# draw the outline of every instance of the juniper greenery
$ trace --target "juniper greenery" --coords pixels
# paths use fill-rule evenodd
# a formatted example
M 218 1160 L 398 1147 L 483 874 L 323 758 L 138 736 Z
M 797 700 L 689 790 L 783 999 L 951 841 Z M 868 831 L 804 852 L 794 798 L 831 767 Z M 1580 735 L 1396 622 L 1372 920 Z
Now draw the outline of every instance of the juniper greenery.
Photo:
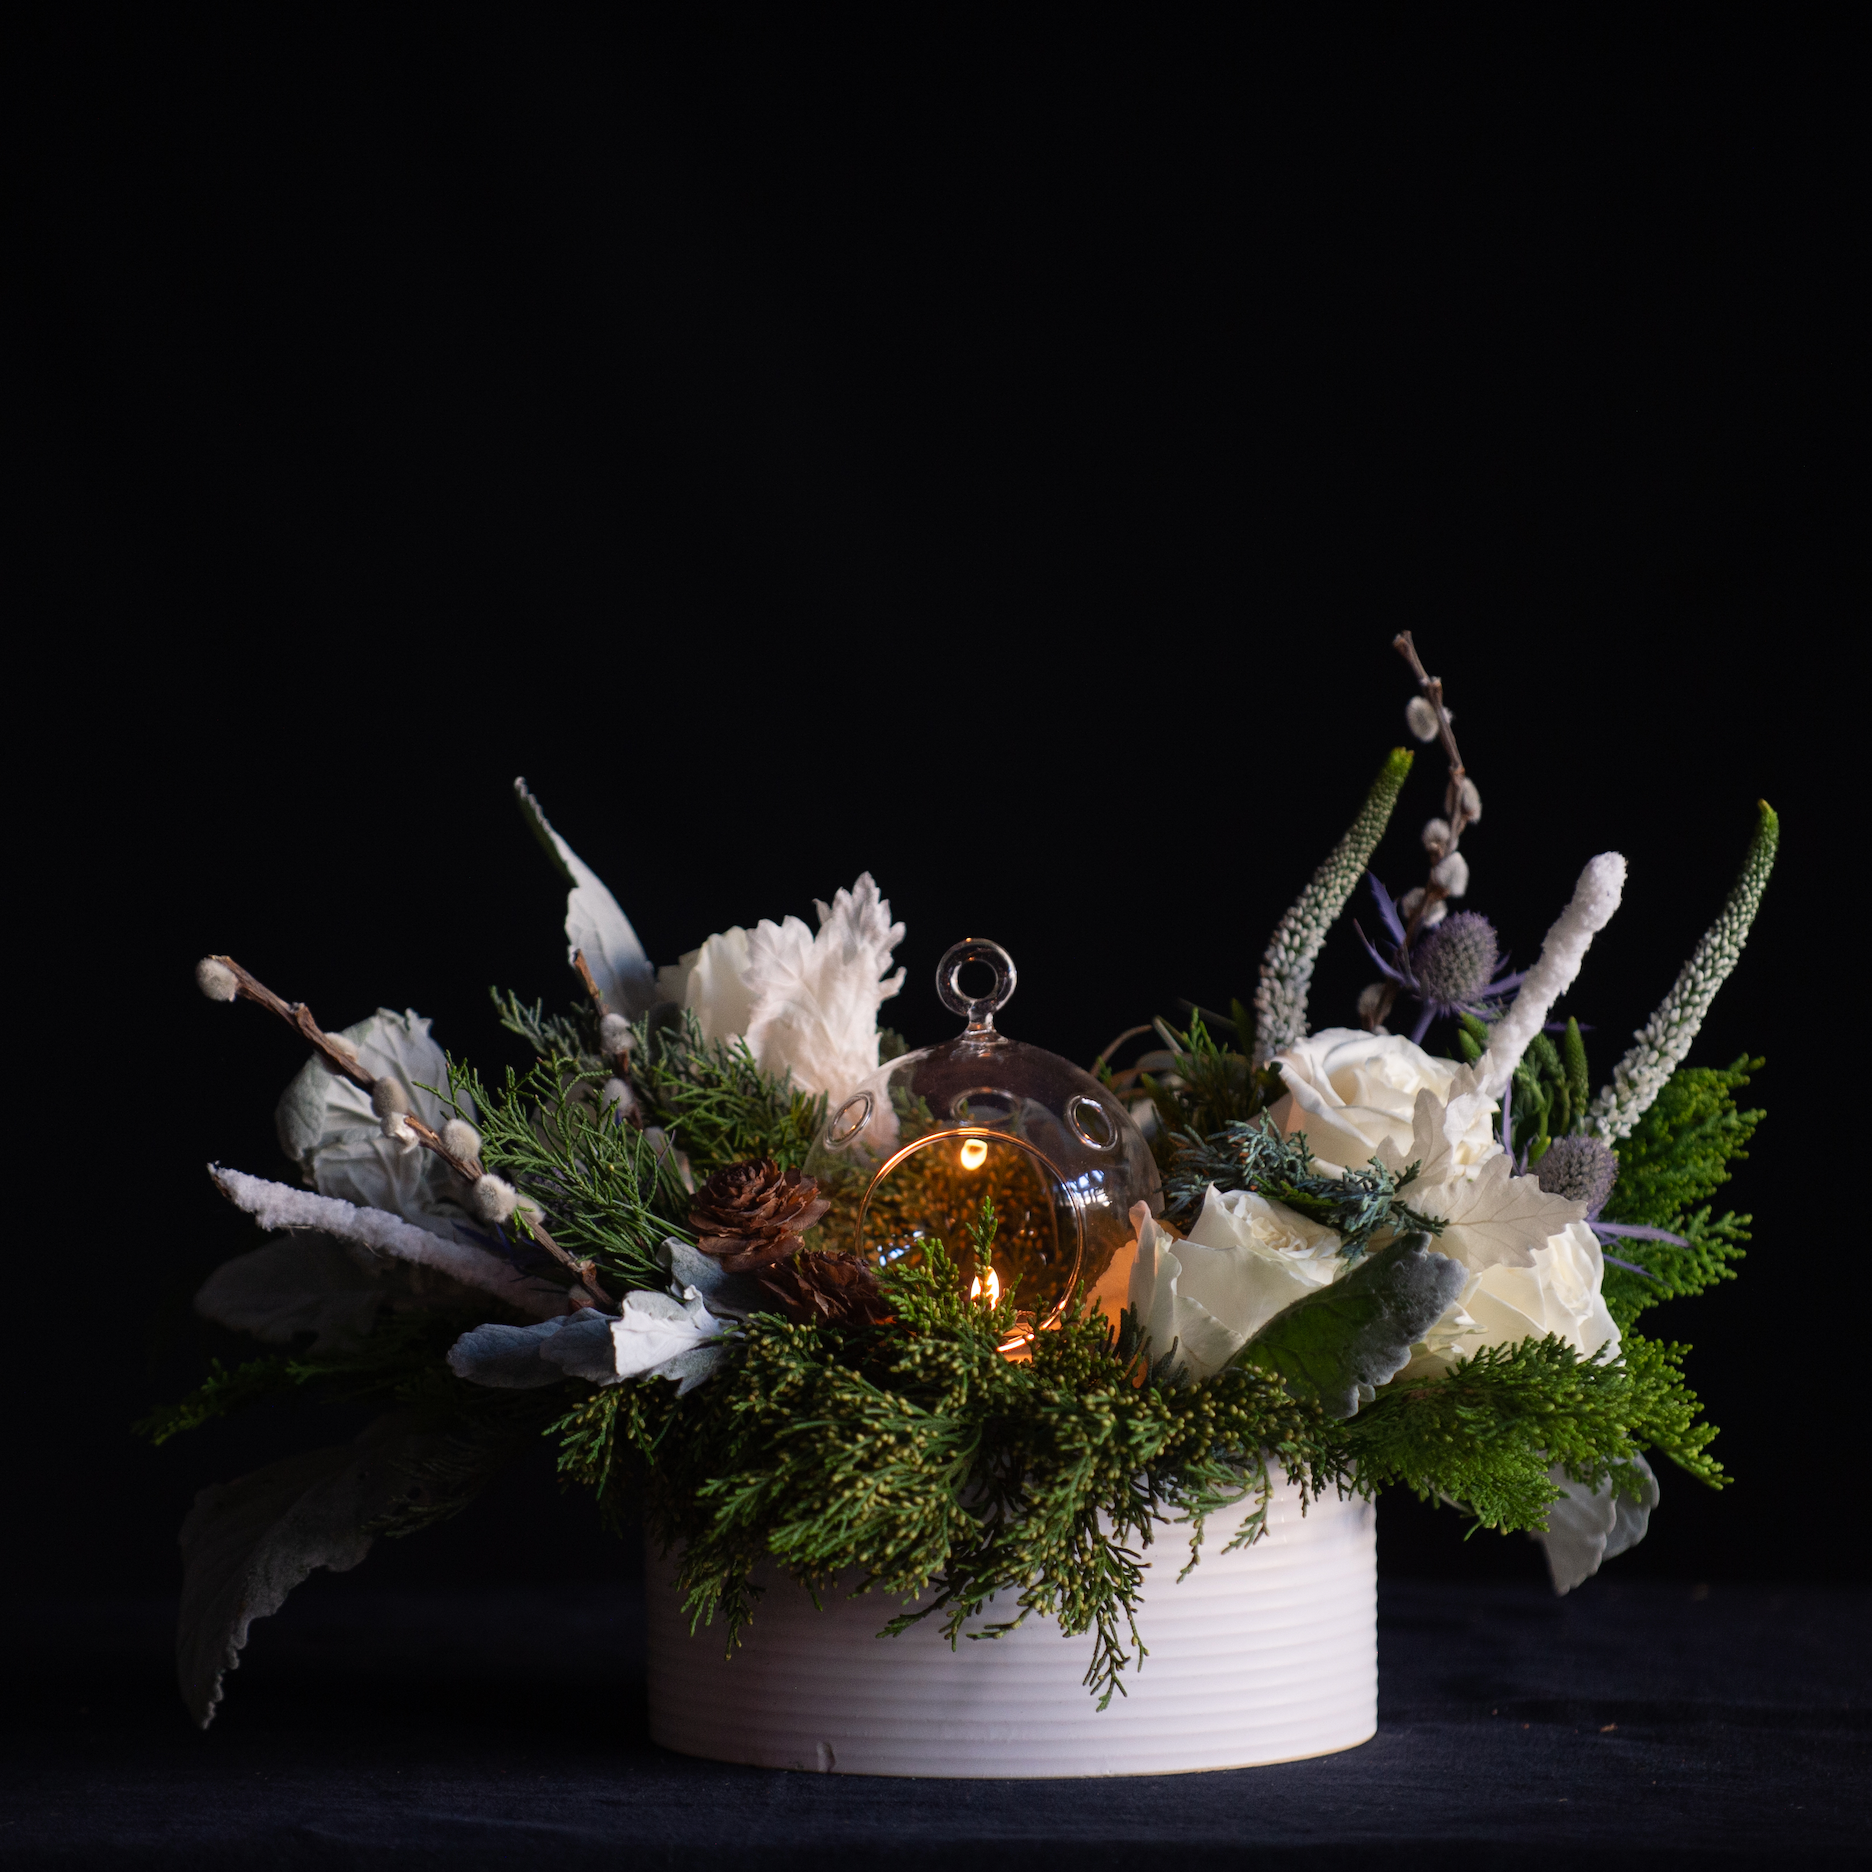
M 673 1156 L 635 1127 L 618 1121 L 600 1106 L 598 1092 L 608 1070 L 550 1053 L 521 1075 L 508 1068 L 498 1091 L 491 1091 L 473 1070 L 450 1059 L 448 1097 L 458 1105 L 462 1091 L 471 1094 L 482 1139 L 482 1161 L 550 1214 L 553 1235 L 561 1245 L 628 1287 L 662 1286 L 667 1277 L 658 1249 L 672 1233 L 686 1240 L 687 1194 Z
M 1729 1164 L 1747 1158 L 1747 1145 L 1765 1112 L 1738 1108 L 1735 1096 L 1764 1062 L 1743 1056 L 1724 1069 L 1679 1068 L 1617 1149 L 1620 1173 L 1602 1214 L 1607 1221 L 1661 1228 L 1685 1238 L 1688 1246 L 1649 1240 L 1634 1241 L 1620 1254 L 1645 1268 L 1644 1276 L 1608 1265 L 1603 1290 L 1609 1310 L 1622 1327 L 1662 1299 L 1692 1295 L 1734 1275 L 1733 1264 L 1743 1258 L 1751 1215 L 1728 1213 L 1713 1218 L 1709 1198 L 1730 1176 Z
M 1618 1361 L 1583 1359 L 1557 1338 L 1487 1351 L 1446 1378 L 1385 1387 L 1356 1417 L 1334 1422 L 1316 1399 L 1244 1357 L 1204 1382 L 1177 1384 L 1148 1369 L 1134 1314 L 1115 1327 L 1081 1314 L 1035 1341 L 1031 1362 L 1011 1363 L 997 1350 L 1013 1315 L 964 1300 L 946 1249 L 936 1243 L 920 1266 L 884 1272 L 896 1317 L 891 1327 L 843 1329 L 756 1316 L 732 1336 L 723 1368 L 686 1398 L 654 1377 L 593 1392 L 556 1422 L 562 1475 L 592 1486 L 615 1519 L 632 1469 L 643 1476 L 654 1532 L 679 1552 L 677 1579 L 694 1629 L 717 1623 L 731 1648 L 753 1614 L 763 1568 L 776 1565 L 820 1592 L 878 1592 L 884 1633 L 935 1616 L 953 1644 L 994 1600 L 987 1637 L 1040 1613 L 1093 1640 L 1086 1681 L 1105 1704 L 1146 1644 L 1136 1622 L 1146 1551 L 1164 1537 L 1188 1542 L 1190 1565 L 1201 1559 L 1206 1516 L 1245 1500 L 1254 1505 L 1230 1546 L 1256 1539 L 1281 1475 L 1316 1499 L 1329 1489 L 1369 1496 L 1392 1481 L 1460 1507 L 1484 1528 L 1540 1527 L 1556 1494 L 1549 1466 L 1594 1486 L 1616 1476 L 1643 1447 L 1657 1448 L 1712 1484 L 1722 1479 L 1677 1366 L 1679 1351 L 1633 1338 Z
M 784 1168 L 802 1166 L 826 1118 L 825 1095 L 809 1096 L 759 1069 L 744 1040 L 707 1042 L 692 1012 L 670 1010 L 671 1019 L 639 1023 L 632 1059 L 632 1078 L 654 1117 L 688 1157 L 698 1181 L 728 1165 L 767 1156 Z

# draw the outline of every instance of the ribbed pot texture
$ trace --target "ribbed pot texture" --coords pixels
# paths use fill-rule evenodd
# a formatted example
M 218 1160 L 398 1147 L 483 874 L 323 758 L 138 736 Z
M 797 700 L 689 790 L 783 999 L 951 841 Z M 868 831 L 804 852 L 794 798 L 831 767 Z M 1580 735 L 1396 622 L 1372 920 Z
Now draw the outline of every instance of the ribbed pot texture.
M 1149 1657 L 1125 1671 L 1125 1690 L 1102 1713 L 1083 1684 L 1092 1638 L 1063 1638 L 1053 1622 L 1034 1619 L 1003 1638 L 947 1645 L 934 1618 L 893 1639 L 876 1635 L 898 1606 L 878 1594 L 826 1599 L 823 1611 L 791 1580 L 770 1576 L 741 1650 L 726 1659 L 720 1623 L 690 1636 L 673 1586 L 674 1560 L 648 1555 L 650 1732 L 655 1742 L 690 1755 L 776 1768 L 871 1775 L 1021 1778 L 1185 1773 L 1277 1763 L 1351 1748 L 1376 1730 L 1375 1513 L 1370 1504 L 1330 1496 L 1307 1507 L 1285 1486 L 1274 1497 L 1268 1534 L 1251 1548 L 1222 1554 L 1244 1511 L 1212 1517 L 1198 1566 L 1178 1583 L 1188 1548 L 1175 1525 L 1159 1531 L 1138 1623 Z M 1008 1616 L 993 1606 L 980 1623 Z

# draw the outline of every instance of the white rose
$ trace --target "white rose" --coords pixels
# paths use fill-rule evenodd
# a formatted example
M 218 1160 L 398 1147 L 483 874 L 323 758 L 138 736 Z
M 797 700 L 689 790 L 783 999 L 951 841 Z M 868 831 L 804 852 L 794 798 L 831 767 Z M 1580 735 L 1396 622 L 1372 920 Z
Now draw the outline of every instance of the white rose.
M 1603 1261 L 1598 1240 L 1584 1222 L 1574 1222 L 1549 1238 L 1533 1255 L 1529 1267 L 1500 1263 L 1487 1267 L 1468 1282 L 1454 1307 L 1432 1328 L 1405 1376 L 1429 1375 L 1488 1346 L 1512 1345 L 1527 1339 L 1556 1335 L 1583 1357 L 1592 1357 L 1605 1347 L 1609 1358 L 1617 1355 L 1621 1337 L 1602 1297 Z
M 1175 1348 L 1174 1368 L 1200 1379 L 1216 1371 L 1278 1312 L 1313 1290 L 1331 1283 L 1345 1267 L 1338 1257 L 1339 1236 L 1282 1205 L 1247 1191 L 1219 1192 L 1211 1185 L 1196 1223 L 1187 1239 L 1173 1238 L 1140 1203 L 1130 1211 L 1138 1242 L 1126 1296 L 1148 1335 L 1153 1364 Z
M 1275 1055 L 1272 1063 L 1282 1074 L 1288 1091 L 1270 1113 L 1284 1133 L 1304 1133 L 1316 1158 L 1341 1167 L 1360 1168 L 1390 1145 L 1397 1166 L 1409 1161 L 1418 1092 L 1431 1091 L 1455 1130 L 1449 1141 L 1455 1163 L 1466 1167 L 1499 1150 L 1490 1127 L 1495 1104 L 1475 1093 L 1472 1081 L 1457 1089 L 1460 1068 L 1453 1062 L 1436 1058 L 1403 1037 L 1342 1028 L 1321 1030 Z

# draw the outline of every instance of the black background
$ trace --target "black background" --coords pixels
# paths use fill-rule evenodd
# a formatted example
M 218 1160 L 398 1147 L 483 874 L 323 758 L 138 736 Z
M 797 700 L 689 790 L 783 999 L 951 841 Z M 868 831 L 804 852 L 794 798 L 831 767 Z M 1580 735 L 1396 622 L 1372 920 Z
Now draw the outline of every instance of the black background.
M 8 1336 L 14 1498 L 37 1505 L 8 1558 L 33 1583 L 96 1591 L 170 1588 L 176 1527 L 195 1488 L 333 1430 L 280 1409 L 149 1452 L 126 1425 L 238 1345 L 188 1313 L 204 1273 L 257 1238 L 208 1186 L 208 1159 L 279 1175 L 270 1112 L 301 1050 L 258 1010 L 203 1003 L 190 965 L 224 949 L 335 1028 L 381 1004 L 430 1013 L 445 1044 L 490 1064 L 512 1056 L 487 1007 L 488 983 L 564 998 L 559 891 L 507 798 L 521 772 L 663 962 L 728 924 L 798 913 L 869 867 L 906 923 L 907 988 L 884 1016 L 920 1043 L 947 1031 L 930 970 L 960 934 L 998 937 L 1023 971 L 1003 1026 L 1082 1061 L 1133 1021 L 1250 994 L 1264 938 L 1398 740 L 1409 680 L 1388 641 L 1408 626 L 1444 678 L 1487 816 L 1465 842 L 1481 907 L 1525 964 L 1592 852 L 1629 855 L 1628 897 L 1570 998 L 1605 1075 L 1729 888 L 1760 796 L 1783 813 L 1785 848 L 1754 939 L 1691 1057 L 1765 1053 L 1769 1123 L 1723 1198 L 1758 1218 L 1740 1281 L 1650 1315 L 1646 1329 L 1685 1340 L 1736 1485 L 1716 1496 L 1677 1476 L 1626 1578 L 1861 1579 L 1843 1505 L 1867 1284 L 1855 1186 L 1865 1127 L 1845 765 L 1864 707 L 1845 556 L 1861 512 L 1847 282 L 1860 260 L 1838 42 L 1708 20 L 1482 39 L 1341 23 L 1303 39 L 1062 26 L 1054 39 L 924 28 L 856 38 L 719 23 L 680 45 L 468 17 L 396 31 L 97 15 L 24 61 L 11 321 L 26 534 L 13 660 L 19 1075 Z M 635 1563 L 553 1487 L 543 1456 L 452 1525 L 374 1552 L 365 1571 L 385 1585 L 600 1579 Z M 1391 1573 L 1534 1577 L 1538 1553 L 1388 1498 L 1380 1554 Z M 1346 1022 L 1369 970 L 1342 925 L 1319 970 L 1313 1018 Z M 1377 867 L 1400 891 L 1441 782 L 1422 762 Z

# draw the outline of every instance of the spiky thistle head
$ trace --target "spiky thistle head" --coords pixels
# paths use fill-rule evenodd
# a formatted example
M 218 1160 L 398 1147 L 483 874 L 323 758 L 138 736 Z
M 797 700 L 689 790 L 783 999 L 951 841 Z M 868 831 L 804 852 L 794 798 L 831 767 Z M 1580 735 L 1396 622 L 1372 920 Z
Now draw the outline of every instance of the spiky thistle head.
M 1479 912 L 1466 911 L 1451 915 L 1422 940 L 1411 961 L 1424 1000 L 1442 1008 L 1460 1008 L 1473 1005 L 1485 998 L 1501 961 L 1499 938 L 1488 918 Z
M 1585 1204 L 1589 1216 L 1596 1216 L 1608 1198 L 1618 1175 L 1618 1160 L 1612 1149 L 1596 1136 L 1563 1136 L 1553 1140 L 1535 1168 L 1542 1191 Z

